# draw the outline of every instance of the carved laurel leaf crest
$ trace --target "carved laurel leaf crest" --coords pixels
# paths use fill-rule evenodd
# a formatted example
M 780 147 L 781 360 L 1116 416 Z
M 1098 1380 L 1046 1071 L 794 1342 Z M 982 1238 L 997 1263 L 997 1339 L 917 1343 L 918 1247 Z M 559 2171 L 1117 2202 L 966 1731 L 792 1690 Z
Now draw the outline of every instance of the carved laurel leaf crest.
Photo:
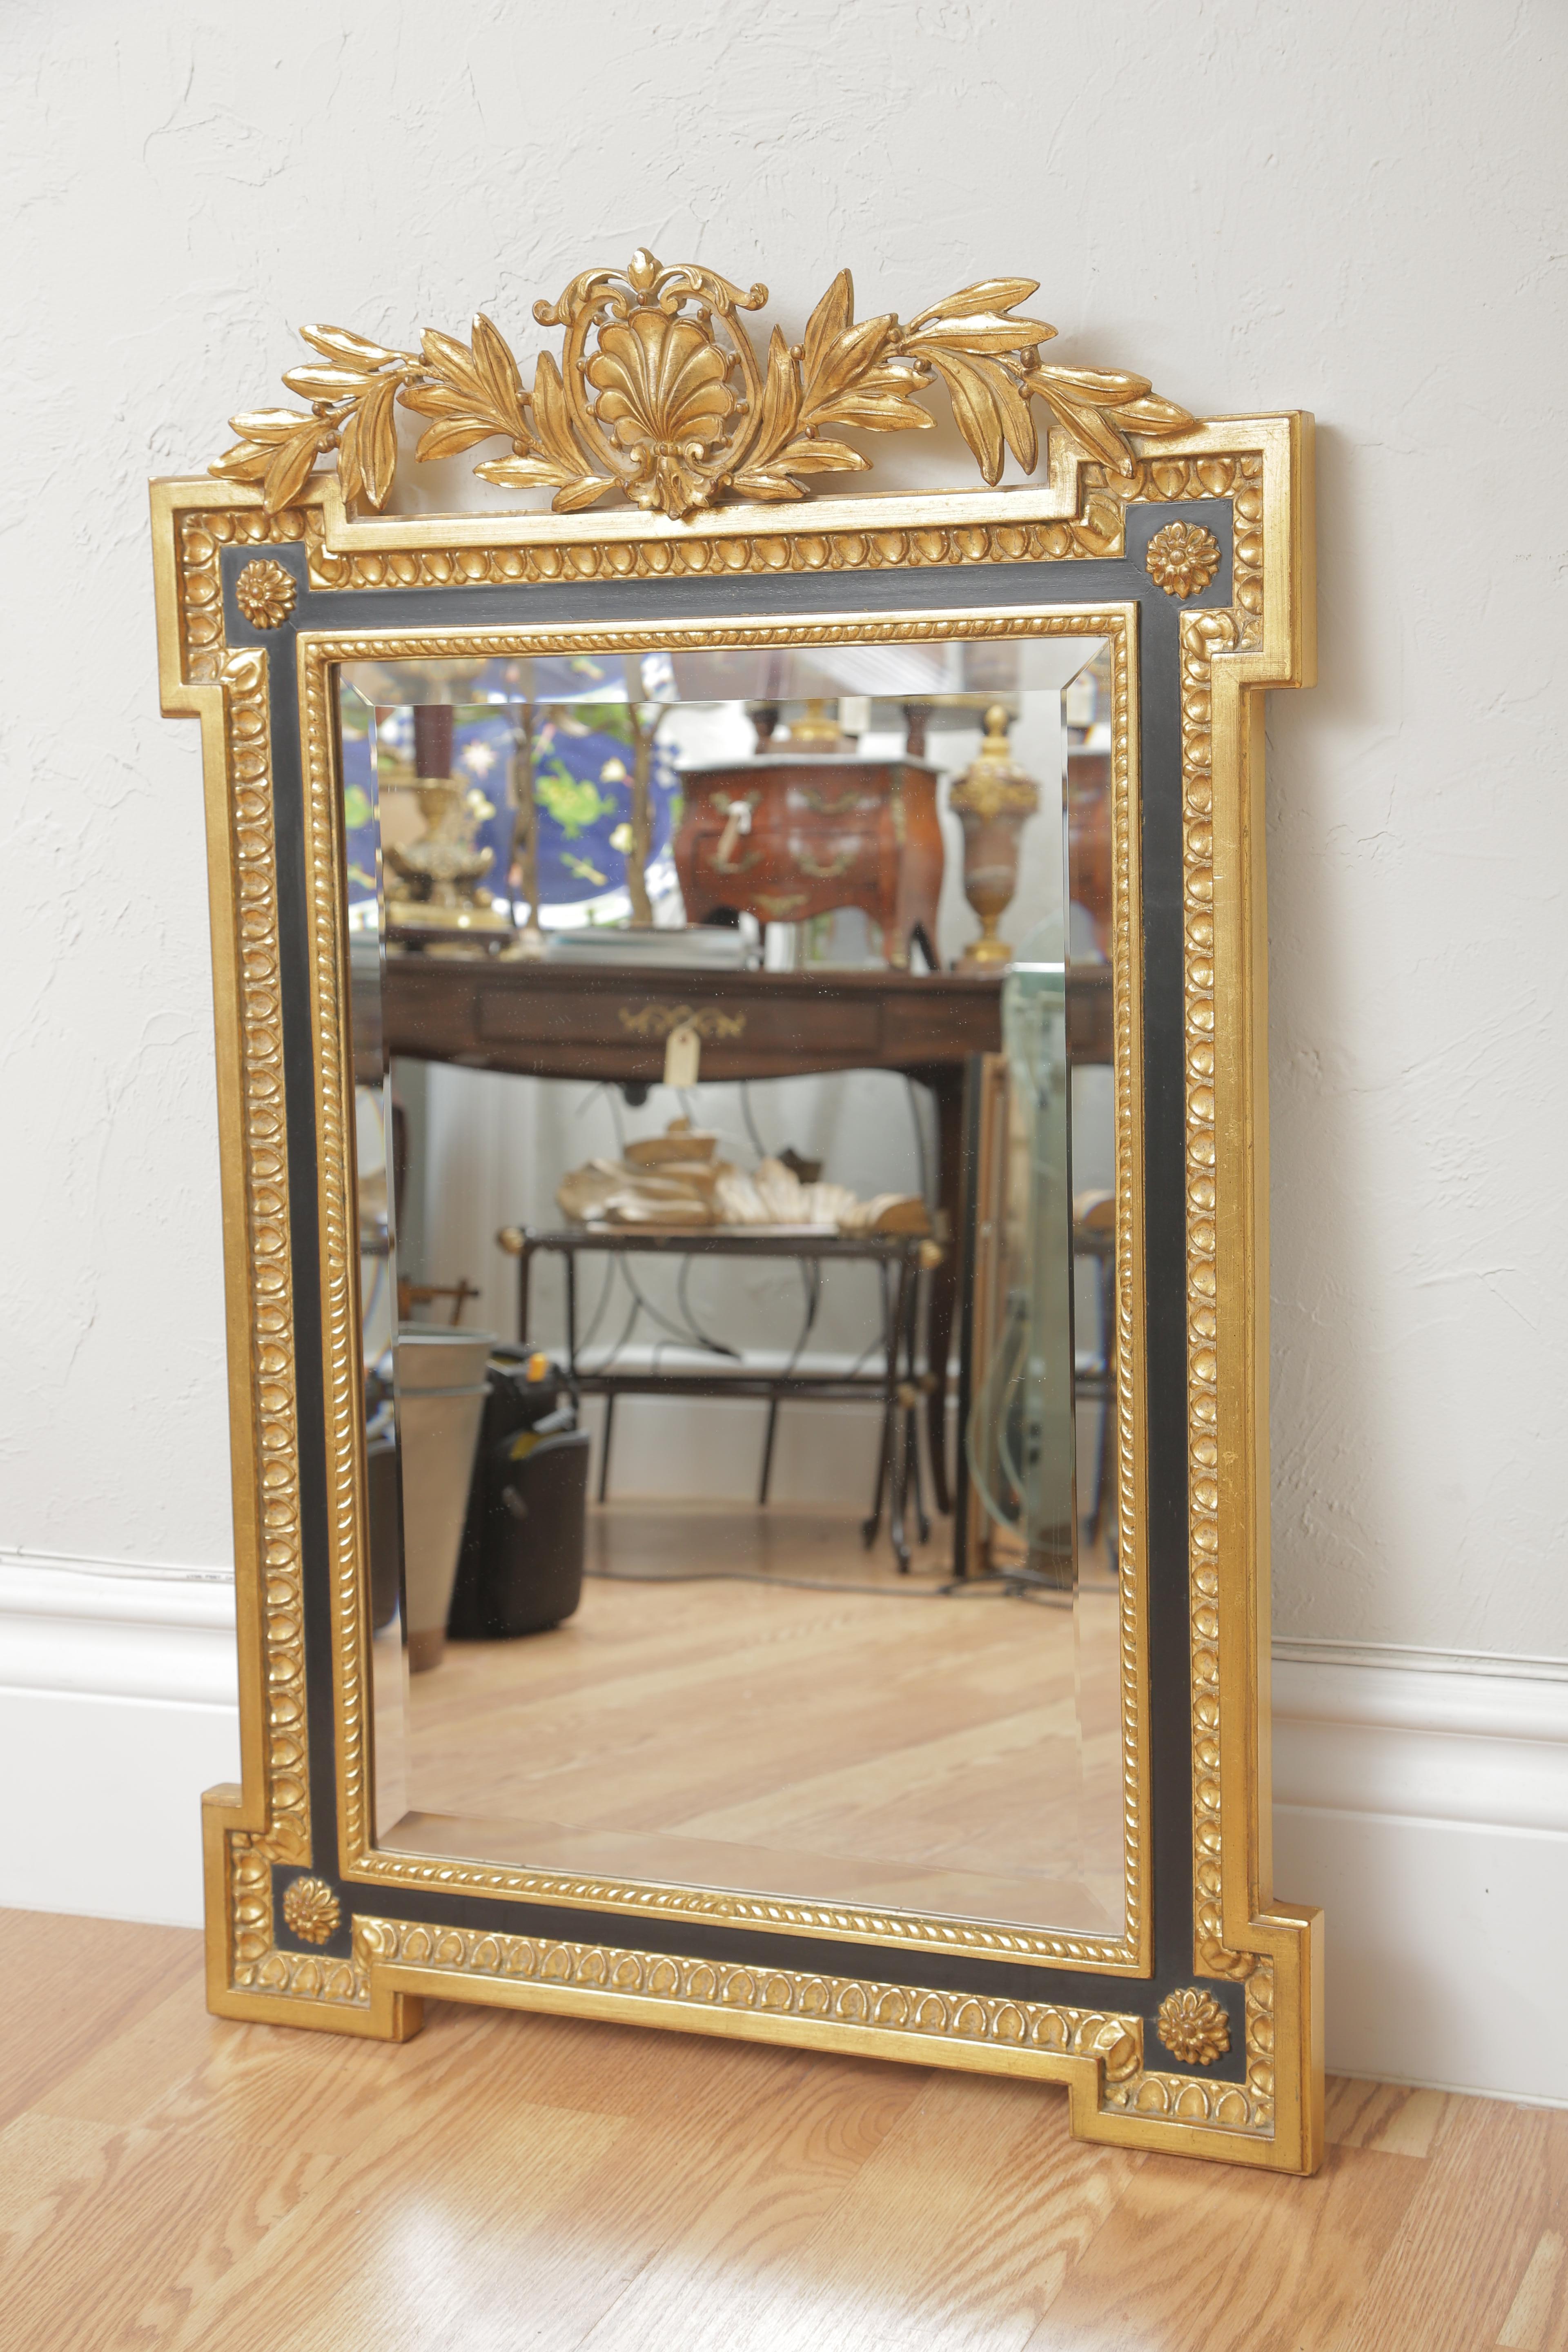
M 867 470 L 871 461 L 839 433 L 927 429 L 935 419 L 920 396 L 940 383 L 986 483 L 998 482 L 1008 450 L 1027 473 L 1040 451 L 1031 402 L 1037 400 L 1081 453 L 1124 475 L 1137 463 L 1133 439 L 1183 432 L 1194 419 L 1138 375 L 1044 365 L 1039 351 L 1057 330 L 1016 312 L 1037 284 L 1019 277 L 984 280 L 927 308 L 904 325 L 891 312 L 857 322 L 850 272 L 841 270 L 811 314 L 801 343 L 791 347 L 775 326 L 763 362 L 737 314 L 764 307 L 767 289 L 742 289 L 695 264 L 667 268 L 640 249 L 625 273 L 594 268 L 574 278 L 557 301 L 534 304 L 538 322 L 564 331 L 561 360 L 542 352 L 529 387 L 501 332 L 481 313 L 468 344 L 429 329 L 417 352 L 394 349 L 332 325 L 300 331 L 322 362 L 288 371 L 283 383 L 310 407 L 246 412 L 230 420 L 240 439 L 211 466 L 214 475 L 258 486 L 269 513 L 297 501 L 321 457 L 331 457 L 348 508 L 383 508 L 396 473 L 398 405 L 430 420 L 415 454 L 428 462 L 500 438 L 510 453 L 478 462 L 477 474 L 502 487 L 552 488 L 557 512 L 584 509 L 615 490 L 643 509 L 684 517 L 723 499 L 799 500 L 811 475 Z

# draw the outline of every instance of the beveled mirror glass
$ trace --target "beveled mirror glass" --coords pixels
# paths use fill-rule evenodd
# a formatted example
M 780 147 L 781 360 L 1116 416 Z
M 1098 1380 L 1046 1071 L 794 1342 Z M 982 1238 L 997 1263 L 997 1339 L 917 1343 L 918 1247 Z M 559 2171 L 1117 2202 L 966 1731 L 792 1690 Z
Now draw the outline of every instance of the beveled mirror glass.
M 164 708 L 204 723 L 224 1133 L 245 1780 L 207 1806 L 210 2000 L 221 2013 L 402 2037 L 433 1995 L 1008 2070 L 1067 2084 L 1080 2134 L 1300 2171 L 1321 2144 L 1315 1917 L 1273 1900 L 1267 1849 L 1261 693 L 1310 675 L 1310 419 L 1194 420 L 1134 376 L 1047 366 L 1026 280 L 990 279 L 915 317 L 856 322 L 847 274 L 764 362 L 740 319 L 766 295 L 639 255 L 627 273 L 588 272 L 536 315 L 565 338 L 525 379 L 493 324 L 403 352 L 328 327 L 289 382 L 310 408 L 245 415 L 218 476 L 153 486 Z M 855 436 L 924 423 L 941 388 L 990 487 L 940 494 L 814 497 L 813 475 L 865 468 Z M 427 420 L 419 457 L 500 442 L 479 470 L 533 509 L 438 517 L 394 514 L 398 406 Z
M 367 1211 L 361 1286 L 367 1364 L 385 1391 L 399 1289 L 407 1310 L 384 1444 L 413 1423 L 401 1460 L 403 1559 L 375 1643 L 378 1834 L 392 1848 L 1121 1935 L 1125 1909 L 1113 1416 L 1115 1117 L 1110 1010 L 1110 647 L 1060 637 L 1029 646 L 646 657 L 470 666 L 347 667 L 339 676 L 357 1078 Z M 443 929 L 406 824 L 422 749 L 467 794 L 477 876 Z M 652 733 L 647 908 L 634 909 L 626 881 L 638 731 Z M 987 850 L 1000 865 L 991 957 L 966 897 Z M 542 1421 L 504 1431 L 506 1386 L 533 1355 Z M 698 1042 L 689 1083 L 666 1085 L 661 1066 L 683 1011 Z M 480 1017 L 457 1036 L 453 961 L 479 993 Z M 965 1084 L 977 1097 L 967 1171 L 962 1126 Z M 428 1358 L 452 1364 L 449 1386 L 429 1387 Z M 496 1406 L 475 1393 L 493 1362 Z

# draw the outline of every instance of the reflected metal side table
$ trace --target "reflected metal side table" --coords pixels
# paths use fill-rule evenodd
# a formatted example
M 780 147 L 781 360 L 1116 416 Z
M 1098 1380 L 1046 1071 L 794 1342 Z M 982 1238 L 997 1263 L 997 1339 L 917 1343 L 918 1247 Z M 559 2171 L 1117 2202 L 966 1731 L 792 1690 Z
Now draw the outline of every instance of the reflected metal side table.
M 875 1399 L 883 1408 L 873 1506 L 860 1530 L 868 1549 L 876 1538 L 886 1497 L 889 1535 L 900 1573 L 910 1567 L 908 1524 L 911 1505 L 921 1542 L 929 1537 L 920 1464 L 918 1417 L 930 1378 L 917 1364 L 917 1301 L 921 1274 L 939 1268 L 947 1254 L 926 1235 L 845 1234 L 807 1227 L 652 1228 L 584 1224 L 544 1231 L 508 1226 L 498 1238 L 518 1260 L 518 1340 L 528 1344 L 532 1260 L 542 1253 L 560 1256 L 564 1264 L 566 1316 L 566 1382 L 574 1399 L 600 1395 L 606 1401 L 597 1499 L 605 1500 L 616 1400 L 629 1395 L 763 1400 L 769 1408 L 759 1487 L 759 1503 L 767 1501 L 778 1406 L 784 1401 L 847 1402 Z M 624 1258 L 635 1255 L 788 1259 L 810 1263 L 819 1276 L 824 1264 L 868 1262 L 883 1269 L 883 1362 L 876 1371 L 801 1371 L 793 1360 L 779 1371 L 668 1371 L 657 1366 L 616 1369 L 616 1348 L 599 1365 L 584 1367 L 578 1355 L 577 1260 L 595 1254 Z

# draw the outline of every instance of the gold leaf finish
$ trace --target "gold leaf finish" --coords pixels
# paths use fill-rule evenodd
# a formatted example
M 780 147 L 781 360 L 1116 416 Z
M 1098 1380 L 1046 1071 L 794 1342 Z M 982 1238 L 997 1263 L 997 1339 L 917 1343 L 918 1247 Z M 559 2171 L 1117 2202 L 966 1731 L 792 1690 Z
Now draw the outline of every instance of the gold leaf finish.
M 266 656 L 258 650 L 225 655 L 221 667 L 231 783 L 232 894 L 237 946 L 244 1110 L 241 1129 L 247 1223 L 253 1457 L 258 1470 L 260 1566 L 268 1663 L 265 1734 L 269 1800 L 264 1853 L 280 1863 L 308 1861 L 303 1628 L 292 1289 L 288 1252 L 289 1209 L 284 1108 L 282 1021 Z M 205 557 L 218 545 L 216 530 L 193 532 L 191 552 Z
M 302 1941 L 313 1944 L 326 1943 L 337 1931 L 341 1918 L 341 1908 L 337 1898 L 324 1882 L 310 1875 L 295 1878 L 285 1890 L 282 1905 L 285 1922 L 292 1933 Z
M 1235 650 L 1239 634 L 1233 613 L 1225 610 L 1184 615 L 1182 624 L 1182 747 L 1183 756 L 1187 1239 L 1189 1583 L 1194 1762 L 1195 1927 L 1197 1964 L 1216 1976 L 1247 1977 L 1255 1964 L 1251 1956 L 1229 1951 L 1223 1936 L 1219 1847 L 1222 1802 L 1219 1628 L 1220 1454 L 1215 1116 L 1215 1026 L 1212 740 L 1213 657 Z
M 1212 2064 L 1229 2049 L 1229 2027 L 1226 2012 L 1211 1995 L 1200 1989 L 1189 1988 L 1173 1992 L 1163 2000 L 1157 2013 L 1157 2033 L 1167 2049 L 1183 2063 Z
M 636 502 L 679 514 L 703 500 L 701 478 L 692 467 L 722 435 L 724 422 L 738 406 L 724 359 L 715 343 L 694 322 L 644 310 L 602 329 L 598 352 L 586 368 L 587 379 L 600 393 L 594 411 L 600 427 L 608 427 L 616 443 L 637 457 L 640 471 L 627 485 Z
M 423 545 L 392 556 L 342 551 L 327 542 L 315 509 L 279 516 L 270 528 L 279 536 L 291 524 L 305 530 L 313 585 L 331 587 L 533 583 L 574 585 L 585 579 L 648 578 L 827 571 L 858 572 L 1103 557 L 1122 551 L 1124 510 L 1121 500 L 1093 488 L 1080 513 L 1070 520 L 1045 522 L 967 522 L 952 527 L 807 531 L 737 530 L 733 535 L 583 543 L 486 547 Z
M 298 589 L 291 574 L 274 561 L 264 560 L 248 562 L 239 573 L 236 585 L 236 601 L 245 618 L 260 630 L 270 630 L 281 625 L 294 608 Z
M 1147 1967 L 1150 1925 L 1146 1886 L 1148 1826 L 1141 1480 L 1137 1466 L 1142 1366 L 1132 1304 L 1138 1294 L 1133 1236 L 1141 1231 L 1141 1172 L 1132 1077 L 1138 981 L 1134 910 L 1133 608 L 1078 606 L 1068 614 L 955 614 L 854 621 L 668 623 L 655 632 L 629 624 L 497 631 L 484 640 L 491 653 L 513 656 L 593 651 L 627 659 L 658 646 L 680 650 L 1105 635 L 1110 646 L 1112 815 L 1120 962 L 1117 983 L 1119 1211 L 1129 1249 L 1119 1311 L 1123 1348 L 1117 1401 L 1122 1501 L 1121 1601 L 1122 1685 L 1124 1930 L 1119 1938 L 865 1910 L 405 1855 L 376 1846 L 370 1830 L 366 1698 L 359 1613 L 364 1538 L 355 1502 L 355 1401 L 361 1392 L 358 1341 L 348 1303 L 354 1259 L 346 1148 L 352 1074 L 338 1012 L 345 987 L 336 962 L 340 889 L 331 696 L 332 666 L 342 661 L 474 656 L 477 639 L 435 632 L 308 639 L 301 645 L 308 865 L 311 894 L 311 994 L 318 1055 L 323 1297 L 328 1308 L 321 1365 L 330 1410 L 328 1465 L 332 1502 L 336 1678 L 341 1732 L 338 1780 L 345 1867 L 353 1878 L 410 1887 L 476 1886 L 498 1895 L 798 1929 L 805 1932 L 1057 1960 L 1102 1971 Z M 649 1012 L 701 1026 L 703 1008 L 629 1008 L 632 1021 Z
M 569 1991 L 582 1990 L 714 2011 L 837 2022 L 873 2032 L 923 2035 L 1100 2061 L 1107 2082 L 1129 2082 L 1140 2074 L 1142 2021 L 1132 2015 L 795 1971 L 764 1964 L 737 1965 L 595 1945 L 358 1916 L 354 1926 L 354 1959 L 366 1973 L 384 1968 L 447 1971 Z
M 1164 526 L 1150 541 L 1144 562 L 1151 578 L 1167 595 L 1183 600 L 1202 592 L 1215 575 L 1221 562 L 1221 550 L 1213 534 L 1204 526 L 1176 521 Z
M 1044 366 L 1038 350 L 1057 331 L 1015 311 L 1037 288 L 1031 278 L 984 280 L 923 310 L 905 326 L 891 313 L 856 322 L 851 275 L 842 270 L 816 307 L 797 347 L 773 329 L 764 364 L 737 316 L 766 303 L 765 287 L 742 289 L 695 264 L 666 268 L 640 248 L 625 273 L 594 268 L 576 277 L 555 303 L 535 303 L 535 320 L 565 333 L 561 361 L 541 353 L 529 391 L 507 341 L 481 313 L 468 345 L 431 329 L 416 352 L 381 345 L 339 327 L 310 326 L 300 335 L 326 363 L 288 371 L 282 381 L 311 408 L 246 412 L 230 420 L 240 439 L 212 465 L 215 475 L 257 486 L 269 513 L 295 503 L 321 456 L 332 457 L 347 507 L 384 508 L 396 468 L 395 403 L 433 420 L 416 447 L 422 461 L 449 456 L 498 437 L 510 443 L 510 454 L 479 462 L 478 474 L 502 487 L 552 488 L 556 511 L 576 512 L 615 491 L 642 508 L 681 519 L 729 498 L 790 502 L 806 495 L 805 476 L 867 470 L 870 461 L 837 432 L 928 429 L 935 419 L 918 396 L 940 383 L 985 482 L 999 481 L 1007 451 L 1029 473 L 1040 456 L 1031 402 L 1037 399 L 1077 450 L 1126 478 L 1139 464 L 1134 440 L 1184 432 L 1194 419 L 1135 374 Z

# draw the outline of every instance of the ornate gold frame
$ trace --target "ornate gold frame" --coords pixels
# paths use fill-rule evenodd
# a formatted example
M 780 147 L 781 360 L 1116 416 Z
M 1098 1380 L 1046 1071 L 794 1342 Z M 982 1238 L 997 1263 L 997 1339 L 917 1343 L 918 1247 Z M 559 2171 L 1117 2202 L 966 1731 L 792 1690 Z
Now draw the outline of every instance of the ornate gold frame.
M 1311 681 L 1311 420 L 1293 415 L 1194 424 L 1127 378 L 1118 463 L 1051 435 L 1045 481 L 1019 488 L 807 500 L 784 518 L 752 504 L 589 514 L 353 518 L 333 477 L 301 478 L 273 512 L 258 487 L 197 478 L 153 486 L 163 708 L 203 726 L 223 1169 L 241 1689 L 242 1783 L 206 1801 L 209 2004 L 217 2013 L 400 2039 L 417 2030 L 425 1994 L 826 2046 L 1067 2083 L 1074 2130 L 1087 2137 L 1303 2172 L 1321 2153 L 1321 1944 L 1317 1915 L 1274 1903 L 1269 1859 L 1263 689 Z M 1120 1100 L 1141 1107 L 1139 755 L 1156 714 L 1139 710 L 1139 596 L 1178 611 L 1169 722 L 1178 754 L 1185 1186 L 1184 1395 L 1187 1530 L 1185 1663 L 1162 1654 L 1152 1680 L 1142 1545 L 1123 1588 L 1128 1932 L 1116 1943 L 601 1882 L 379 1852 L 367 1826 L 363 1484 L 345 1042 L 346 956 L 329 677 L 336 660 L 434 653 L 841 636 L 1094 632 L 1117 648 L 1117 1065 Z M 1189 1983 L 1153 1981 L 1150 1706 L 1179 1709 L 1191 1776 Z M 1124 1387 L 1120 1470 L 1127 1528 L 1146 1528 L 1141 1118 L 1118 1134 Z M 750 580 L 702 619 L 550 619 L 550 593 L 599 583 Z M 291 985 L 308 1008 L 314 1131 L 313 1264 L 300 1254 L 299 1168 L 289 1171 L 284 998 Z M 296 760 L 308 921 L 302 952 L 285 963 L 273 787 Z M 326 1510 L 315 1538 L 301 1499 L 301 1394 L 320 1400 Z M 781 612 L 768 583 L 834 573 L 835 594 L 816 614 Z M 530 588 L 528 617 L 469 623 L 464 590 Z M 1032 1990 L 956 1982 L 955 1964 L 1028 1963 Z M 312 1723 L 331 1746 L 330 1851 L 310 1772 Z M 907 596 L 856 598 L 857 578 L 899 572 Z M 297 748 L 273 740 L 283 686 L 300 710 Z M 392 608 L 411 591 L 425 602 L 412 626 Z

